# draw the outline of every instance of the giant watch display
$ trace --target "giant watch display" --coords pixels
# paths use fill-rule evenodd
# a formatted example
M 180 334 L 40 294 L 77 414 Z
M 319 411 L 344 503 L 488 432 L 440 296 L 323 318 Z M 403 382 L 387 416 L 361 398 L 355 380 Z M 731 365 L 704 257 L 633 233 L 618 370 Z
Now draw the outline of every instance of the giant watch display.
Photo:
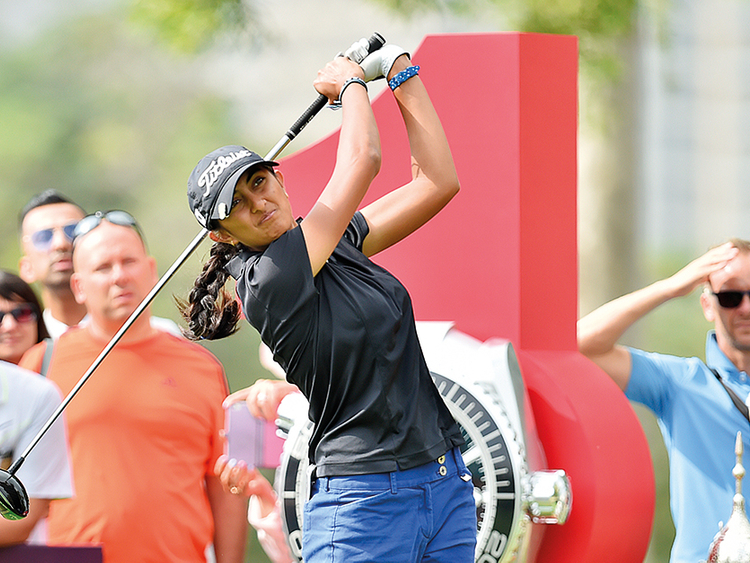
M 477 546 L 475 559 L 477 563 L 501 563 L 532 560 L 535 546 L 543 532 L 543 524 L 563 524 L 571 508 L 570 486 L 564 471 L 546 469 L 542 448 L 527 417 L 531 416 L 520 370 L 511 343 L 500 340 L 481 342 L 455 329 L 450 322 L 419 322 L 417 326 L 426 361 L 439 391 L 457 422 L 465 439 L 462 456 L 473 477 L 474 493 L 477 509 Z M 304 503 L 309 493 L 310 474 L 307 446 L 313 427 L 306 415 L 306 409 L 282 404 L 279 411 L 280 430 L 286 434 L 286 441 L 275 481 L 275 487 L 280 498 L 282 522 L 291 552 L 298 561 L 302 561 L 302 524 Z

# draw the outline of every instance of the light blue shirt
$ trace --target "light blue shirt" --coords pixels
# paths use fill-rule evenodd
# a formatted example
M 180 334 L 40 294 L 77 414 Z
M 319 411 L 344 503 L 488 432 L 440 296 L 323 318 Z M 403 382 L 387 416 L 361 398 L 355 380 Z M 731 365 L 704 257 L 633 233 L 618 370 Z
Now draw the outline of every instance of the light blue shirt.
M 731 472 L 736 462 L 734 450 L 737 431 L 742 431 L 745 455 L 742 463 L 750 469 L 750 424 L 734 405 L 728 393 L 703 361 L 697 358 L 686 358 L 646 352 L 631 348 L 632 370 L 626 396 L 631 400 L 647 406 L 657 417 L 669 456 L 671 511 L 676 530 L 670 563 L 696 563 L 707 559 L 709 547 L 719 529 L 719 522 L 726 523 L 731 513 L 736 481 Z M 750 379 L 747 374 L 738 370 L 718 347 L 715 334 L 712 330 L 707 336 L 706 363 L 718 370 L 725 382 L 744 400 L 750 395 Z M 743 481 L 743 491 L 750 491 L 750 485 Z

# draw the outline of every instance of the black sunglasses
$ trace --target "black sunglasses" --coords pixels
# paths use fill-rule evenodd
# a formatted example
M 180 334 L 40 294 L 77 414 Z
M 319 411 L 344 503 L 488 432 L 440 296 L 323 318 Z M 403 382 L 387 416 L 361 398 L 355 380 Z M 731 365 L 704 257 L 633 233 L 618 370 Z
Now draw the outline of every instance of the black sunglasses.
M 0 325 L 1 325 L 6 315 L 12 315 L 17 323 L 27 323 L 37 319 L 37 315 L 34 311 L 32 305 L 24 304 L 7 311 L 0 311 Z
M 742 302 L 744 296 L 746 295 L 750 296 L 750 291 L 744 291 L 730 290 L 728 291 L 712 292 L 713 295 L 717 297 L 719 305 L 724 308 L 737 308 Z
M 42 229 L 34 232 L 29 237 L 34 248 L 40 251 L 47 251 L 51 248 L 55 230 L 60 229 L 69 242 L 72 242 L 77 224 L 76 222 L 60 227 Z
M 143 236 L 139 226 L 133 216 L 124 211 L 118 210 L 111 210 L 106 212 L 98 211 L 85 217 L 79 221 L 75 227 L 73 235 L 73 243 L 74 247 L 79 238 L 89 233 L 101 224 L 104 219 L 111 223 L 116 225 L 130 227 L 134 229 L 143 241 Z

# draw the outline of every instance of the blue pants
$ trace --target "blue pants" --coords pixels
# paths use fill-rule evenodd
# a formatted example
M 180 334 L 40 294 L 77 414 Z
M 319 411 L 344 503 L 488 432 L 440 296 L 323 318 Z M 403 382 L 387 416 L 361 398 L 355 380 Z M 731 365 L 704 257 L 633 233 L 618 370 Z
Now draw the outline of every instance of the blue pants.
M 473 486 L 458 447 L 433 462 L 408 470 L 389 473 L 325 478 L 318 478 L 312 485 L 312 496 L 305 506 L 303 529 L 303 558 L 306 563 L 474 563 L 477 525 Z

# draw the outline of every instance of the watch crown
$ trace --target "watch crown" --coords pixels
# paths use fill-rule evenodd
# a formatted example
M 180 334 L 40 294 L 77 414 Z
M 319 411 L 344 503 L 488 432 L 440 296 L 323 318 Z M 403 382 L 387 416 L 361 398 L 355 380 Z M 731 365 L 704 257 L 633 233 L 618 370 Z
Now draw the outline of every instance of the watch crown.
M 564 524 L 570 512 L 572 501 L 572 493 L 569 479 L 564 470 L 548 470 L 544 471 L 537 471 L 531 474 L 525 484 L 523 496 L 526 512 L 535 524 Z

